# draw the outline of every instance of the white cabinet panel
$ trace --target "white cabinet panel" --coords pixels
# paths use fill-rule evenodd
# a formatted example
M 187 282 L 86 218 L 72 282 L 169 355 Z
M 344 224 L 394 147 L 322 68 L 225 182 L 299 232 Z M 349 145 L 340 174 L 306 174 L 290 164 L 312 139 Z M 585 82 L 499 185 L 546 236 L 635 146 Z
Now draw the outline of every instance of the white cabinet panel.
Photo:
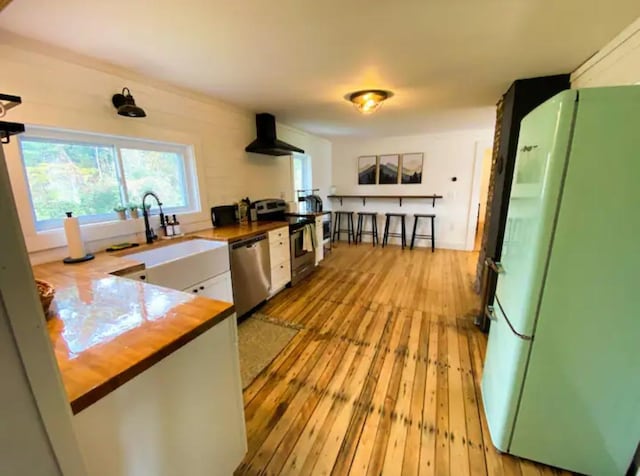
M 290 257 L 290 248 L 288 240 L 286 242 L 282 241 L 278 241 L 274 246 L 270 246 L 270 261 L 272 267 L 285 261 L 289 261 Z
M 183 290 L 183 291 L 218 300 L 233 303 L 233 296 L 231 274 L 228 272 L 196 284 Z
M 247 447 L 236 335 L 236 318 L 232 315 L 156 364 L 73 417 L 74 428 L 89 474 L 93 476 L 172 476 L 179 475 L 204 476 L 231 475 L 240 463 L 247 451 Z
M 285 240 L 286 238 L 287 242 L 289 237 L 289 232 L 288 227 L 282 227 L 284 228 L 279 228 L 268 232 L 268 236 L 269 242 L 270 244 L 274 243 L 279 240 Z
M 290 262 L 288 261 L 276 266 L 271 268 L 272 285 L 271 289 L 276 290 L 281 289 L 289 283 L 291 279 L 291 275 Z
M 287 226 L 286 227 L 271 231 L 268 234 L 269 238 L 271 270 L 271 289 L 270 296 L 274 295 L 287 285 L 291 280 L 290 244 L 289 237 L 289 230 Z

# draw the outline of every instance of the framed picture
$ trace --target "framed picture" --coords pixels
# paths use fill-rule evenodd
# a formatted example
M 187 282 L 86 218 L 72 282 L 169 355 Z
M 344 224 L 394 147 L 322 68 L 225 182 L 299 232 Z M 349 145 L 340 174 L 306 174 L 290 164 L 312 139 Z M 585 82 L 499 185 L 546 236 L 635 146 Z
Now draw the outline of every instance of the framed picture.
M 399 176 L 398 172 L 399 168 L 399 154 L 392 154 L 390 155 L 382 155 L 379 157 L 379 161 L 378 184 L 397 184 Z
M 377 156 L 362 156 L 358 158 L 358 185 L 372 185 L 376 184 L 377 172 Z
M 422 182 L 423 162 L 423 153 L 410 153 L 402 155 L 401 174 L 401 184 L 419 184 Z

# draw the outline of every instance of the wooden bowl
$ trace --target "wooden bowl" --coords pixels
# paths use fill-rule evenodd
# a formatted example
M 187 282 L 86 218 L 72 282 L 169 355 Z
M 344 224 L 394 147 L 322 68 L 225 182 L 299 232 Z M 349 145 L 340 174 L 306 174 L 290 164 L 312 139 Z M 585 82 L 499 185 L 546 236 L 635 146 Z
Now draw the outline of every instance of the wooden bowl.
M 44 313 L 48 317 L 49 308 L 53 300 L 55 294 L 55 290 L 52 284 L 40 279 L 36 279 L 36 284 L 39 296 Z

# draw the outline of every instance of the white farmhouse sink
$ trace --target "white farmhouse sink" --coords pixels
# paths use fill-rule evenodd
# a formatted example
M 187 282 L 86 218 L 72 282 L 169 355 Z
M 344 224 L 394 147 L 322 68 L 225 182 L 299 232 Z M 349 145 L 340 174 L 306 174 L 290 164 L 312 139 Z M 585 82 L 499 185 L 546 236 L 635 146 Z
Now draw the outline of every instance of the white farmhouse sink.
M 229 257 L 228 246 L 226 242 L 214 241 L 199 239 L 195 239 L 127 255 L 127 258 L 134 259 L 145 263 L 146 270 L 145 274 L 147 282 L 174 289 L 183 290 L 194 284 L 229 271 Z

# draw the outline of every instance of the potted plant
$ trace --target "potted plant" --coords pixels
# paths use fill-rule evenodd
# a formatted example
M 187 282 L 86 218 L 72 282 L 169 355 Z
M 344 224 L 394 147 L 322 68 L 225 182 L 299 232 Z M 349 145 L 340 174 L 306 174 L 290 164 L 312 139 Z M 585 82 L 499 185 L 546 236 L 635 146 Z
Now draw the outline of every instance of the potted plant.
M 129 203 L 128 207 L 130 215 L 132 219 L 136 219 L 140 217 L 139 216 L 138 209 L 139 209 L 138 205 L 133 203 Z
M 123 205 L 119 205 L 115 207 L 114 208 L 113 210 L 117 213 L 120 220 L 125 220 L 127 219 L 126 212 L 126 207 L 122 206 Z

